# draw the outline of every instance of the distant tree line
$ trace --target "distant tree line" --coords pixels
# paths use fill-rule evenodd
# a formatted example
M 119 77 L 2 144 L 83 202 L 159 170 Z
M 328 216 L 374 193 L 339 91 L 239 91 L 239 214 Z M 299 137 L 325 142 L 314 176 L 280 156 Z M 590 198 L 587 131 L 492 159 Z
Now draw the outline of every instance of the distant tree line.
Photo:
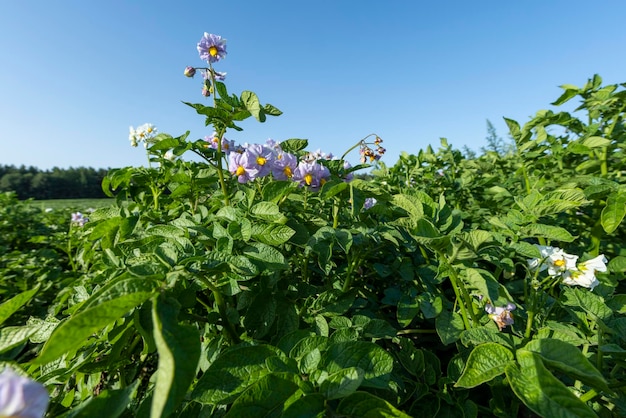
M 82 167 L 65 169 L 55 167 L 50 170 L 42 170 L 31 166 L 27 167 L 23 165 L 19 167 L 11 165 L 0 165 L 0 192 L 14 191 L 20 199 L 66 199 L 89 198 L 102 198 L 106 197 L 101 188 L 102 181 L 109 169 L 98 169 Z

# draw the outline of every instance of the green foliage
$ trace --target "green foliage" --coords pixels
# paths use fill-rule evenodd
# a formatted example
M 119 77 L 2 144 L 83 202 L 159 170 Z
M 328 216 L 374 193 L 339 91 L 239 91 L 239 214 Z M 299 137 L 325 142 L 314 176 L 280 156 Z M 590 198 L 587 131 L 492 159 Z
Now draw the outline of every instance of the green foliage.
M 329 174 L 318 188 L 268 176 L 242 183 L 226 169 L 225 150 L 208 147 L 206 141 L 160 134 L 147 147 L 150 167 L 111 169 L 102 184 L 111 204 L 89 212 L 77 207 L 47 211 L 8 192 L 0 196 L 0 359 L 21 368 L 48 387 L 51 397 L 49 416 L 182 417 L 266 416 L 277 417 L 409 417 L 625 416 L 624 360 L 626 333 L 624 161 L 626 86 L 603 86 L 597 75 L 583 87 L 565 86 L 557 105 L 579 97 L 581 118 L 563 112 L 541 111 L 524 125 L 506 118 L 514 145 L 507 149 L 492 129 L 490 146 L 479 156 L 466 157 L 443 140 L 438 152 L 429 147 L 415 155 L 404 153 L 393 167 L 380 162 L 367 179 L 346 180 L 353 170 L 339 160 L 321 161 Z M 281 112 L 249 91 L 229 95 L 223 82 L 210 79 L 214 105 L 190 104 L 222 138 L 226 129 L 241 129 L 235 123 L 253 117 L 261 122 Z M 557 263 L 571 275 L 534 268 L 545 257 L 537 245 L 557 247 L 578 257 L 576 270 Z M 603 255 L 608 259 L 608 268 L 591 270 L 598 283 L 573 287 L 564 280 L 586 278 L 581 263 Z M 306 139 L 283 140 L 281 148 L 302 162 L 308 156 Z M 69 221 L 72 211 L 83 211 L 90 220 L 83 224 Z M 202 162 L 184 161 L 184 153 L 194 153 Z

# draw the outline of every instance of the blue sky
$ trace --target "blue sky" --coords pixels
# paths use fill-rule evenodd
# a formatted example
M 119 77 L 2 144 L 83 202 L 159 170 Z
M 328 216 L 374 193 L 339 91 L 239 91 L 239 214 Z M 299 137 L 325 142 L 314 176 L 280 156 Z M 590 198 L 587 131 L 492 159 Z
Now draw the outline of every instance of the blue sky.
M 547 108 L 561 93 L 560 84 L 582 85 L 597 72 L 607 84 L 626 82 L 626 37 L 622 21 L 626 13 L 625 1 L 436 1 L 267 1 L 199 2 L 147 1 L 25 1 L 3 2 L 0 15 L 0 131 L 2 150 L 0 164 L 33 165 L 42 169 L 76 167 L 108 168 L 146 164 L 144 150 L 128 145 L 128 127 L 150 122 L 160 130 L 178 137 L 189 129 L 193 140 L 210 134 L 212 130 L 184 101 L 210 104 L 201 94 L 201 78 L 187 79 L 181 74 L 186 65 L 202 66 L 195 46 L 205 31 L 227 38 L 228 56 L 214 67 L 228 73 L 226 84 L 232 94 L 248 89 L 283 111 L 283 115 L 261 124 L 252 119 L 243 123 L 244 132 L 227 132 L 227 138 L 250 143 L 297 138 L 309 138 L 310 148 L 340 154 L 369 133 L 378 133 L 388 151 L 384 161 L 393 165 L 401 151 L 416 153 L 430 144 L 437 149 L 440 137 L 446 137 L 455 148 L 469 147 L 476 150 L 486 145 L 486 119 L 492 122 L 502 138 L 508 135 L 502 116 L 524 123 L 538 110 Z

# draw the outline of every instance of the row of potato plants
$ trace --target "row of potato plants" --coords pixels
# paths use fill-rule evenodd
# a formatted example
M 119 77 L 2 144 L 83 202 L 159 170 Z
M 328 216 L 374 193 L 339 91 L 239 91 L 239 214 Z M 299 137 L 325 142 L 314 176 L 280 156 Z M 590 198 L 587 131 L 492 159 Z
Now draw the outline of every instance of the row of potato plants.
M 415 154 L 403 153 L 393 166 L 382 163 L 382 138 L 368 135 L 339 158 L 319 152 L 308 152 L 306 139 L 238 145 L 226 140 L 227 130 L 241 130 L 237 123 L 252 117 L 261 122 L 281 112 L 249 91 L 231 95 L 214 65 L 226 56 L 225 43 L 220 36 L 205 34 L 197 48 L 207 67 L 186 67 L 185 76 L 203 75 L 203 92 L 211 105 L 187 103 L 212 126 L 213 134 L 197 140 L 166 135 L 147 124 L 130 131 L 131 146 L 144 145 L 150 165 L 110 170 L 102 189 L 117 200 L 115 205 L 85 214 L 41 211 L 7 193 L 1 197 L 0 362 L 43 384 L 50 395 L 47 416 L 82 417 L 252 417 L 399 417 L 416 416 L 449 417 L 614 417 L 626 415 L 626 294 L 623 281 L 626 268 L 625 128 L 626 84 L 604 86 L 596 75 L 582 87 L 567 85 L 554 105 L 580 100 L 576 113 L 541 111 L 523 126 L 506 118 L 514 145 L 510 153 L 488 152 L 469 158 L 443 141 L 438 151 L 428 148 Z M 358 148 L 363 164 L 352 167 L 344 159 Z M 372 172 L 358 174 L 375 162 Z

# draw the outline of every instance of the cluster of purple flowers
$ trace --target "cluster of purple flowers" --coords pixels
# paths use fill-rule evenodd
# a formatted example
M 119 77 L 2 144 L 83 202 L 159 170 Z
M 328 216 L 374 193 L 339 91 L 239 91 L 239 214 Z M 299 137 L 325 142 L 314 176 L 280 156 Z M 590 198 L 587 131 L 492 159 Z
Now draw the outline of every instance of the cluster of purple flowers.
M 71 223 L 78 225 L 79 227 L 83 227 L 89 220 L 90 219 L 83 214 L 82 212 L 71 213 Z
M 231 143 L 229 146 L 230 152 L 225 152 L 228 156 L 229 163 L 228 170 L 235 175 L 240 183 L 245 183 L 270 175 L 277 180 L 291 180 L 296 182 L 302 187 L 306 186 L 313 190 L 318 190 L 330 177 L 330 172 L 328 168 L 320 163 L 320 159 L 333 159 L 332 155 L 327 155 L 320 152 L 310 153 L 306 155 L 300 160 L 294 155 L 281 149 L 280 143 L 270 139 L 264 144 L 245 144 L 240 147 L 234 147 Z M 352 175 L 348 174 L 343 180 L 349 181 L 352 179 Z M 350 163 L 344 162 L 344 169 L 350 169 Z M 213 142 L 217 143 L 218 139 L 214 138 Z M 224 139 L 221 146 L 224 150 Z

